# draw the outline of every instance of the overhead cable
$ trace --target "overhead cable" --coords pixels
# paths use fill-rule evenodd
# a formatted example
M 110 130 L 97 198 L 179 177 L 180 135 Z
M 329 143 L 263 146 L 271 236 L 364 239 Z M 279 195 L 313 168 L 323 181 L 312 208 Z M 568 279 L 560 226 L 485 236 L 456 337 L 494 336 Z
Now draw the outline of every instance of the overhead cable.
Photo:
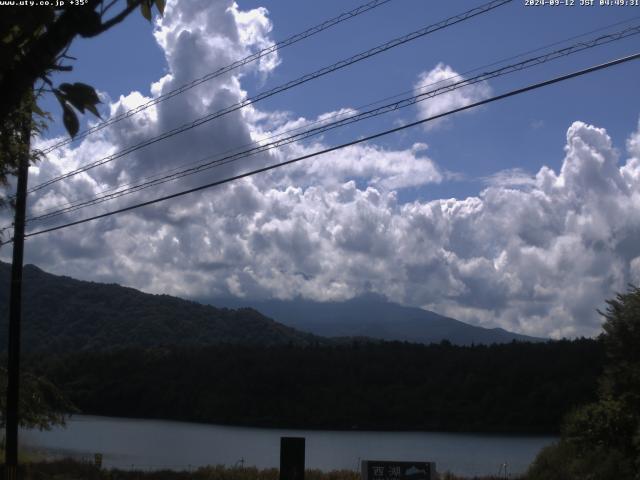
M 392 0 L 372 0 L 353 9 L 327 20 L 304 31 L 293 35 L 279 42 L 270 45 L 252 54 L 191 81 L 133 108 L 108 119 L 79 133 L 73 138 L 68 138 L 42 150 L 44 155 L 76 140 L 83 138 L 140 112 L 150 107 L 175 96 L 183 93 L 201 84 L 274 53 L 278 50 L 282 49 L 334 26 L 387 3 Z
M 48 219 L 140 191 L 223 165 L 305 139 L 341 127 L 398 110 L 452 91 L 539 65 L 589 49 L 623 39 L 640 33 L 640 24 L 606 35 L 582 42 L 513 64 L 508 65 L 470 78 L 451 83 L 446 79 L 436 83 L 446 83 L 437 89 L 423 91 L 427 86 L 419 88 L 420 93 L 365 111 L 353 113 L 351 116 L 329 122 L 324 120 L 313 124 L 323 123 L 317 127 L 292 129 L 300 132 L 262 145 L 257 142 L 253 148 L 222 156 L 212 155 L 199 160 L 196 166 L 180 170 L 176 169 L 164 175 L 132 186 L 126 185 L 112 189 L 85 200 L 70 202 L 67 206 L 55 207 L 36 216 L 28 217 L 28 223 Z
M 32 193 L 60 181 L 110 162 L 140 149 L 189 130 L 220 117 L 315 79 L 406 43 L 487 12 L 514 0 L 493 0 L 487 3 L 441 21 L 392 40 L 373 48 L 278 86 L 220 110 L 211 113 L 132 146 L 127 147 L 101 159 L 55 177 L 30 188 L 28 193 Z
M 63 229 L 119 214 L 214 187 L 235 181 L 289 165 L 311 158 L 375 139 L 429 122 L 456 113 L 534 90 L 628 62 L 635 60 L 640 58 L 640 53 L 634 54 L 544 81 L 536 83 L 476 102 L 439 114 L 345 143 L 278 163 L 263 167 L 241 174 L 175 193 L 94 216 L 25 234 L 25 238 L 31 237 Z M 10 243 L 12 239 L 2 243 Z
M 380 105 L 395 99 L 401 98 L 418 90 L 423 90 L 429 87 L 453 81 L 457 79 L 464 79 L 469 74 L 481 71 L 486 71 L 490 68 L 518 58 L 547 49 L 580 38 L 640 19 L 640 15 L 601 27 L 558 41 L 486 64 L 442 79 L 428 84 L 422 85 L 411 90 L 407 90 L 357 107 L 348 108 L 311 122 L 276 134 L 272 134 L 258 141 L 254 141 L 216 154 L 221 157 L 236 152 L 240 152 L 247 148 L 288 133 L 301 131 L 311 126 L 320 124 L 368 109 L 376 105 Z M 187 166 L 194 165 L 213 157 L 213 155 L 206 158 L 184 164 L 143 177 L 145 181 L 176 172 Z M 133 185 L 133 181 L 105 188 L 96 193 L 99 195 Z M 72 201 L 52 208 L 44 213 L 87 200 L 87 198 Z

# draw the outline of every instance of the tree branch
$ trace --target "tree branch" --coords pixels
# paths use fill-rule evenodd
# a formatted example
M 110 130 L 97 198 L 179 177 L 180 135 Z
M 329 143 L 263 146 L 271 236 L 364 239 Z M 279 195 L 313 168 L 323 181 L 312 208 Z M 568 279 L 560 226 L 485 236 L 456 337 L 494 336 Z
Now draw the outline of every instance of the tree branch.
M 134 10 L 141 4 L 143 0 L 135 0 L 130 4 L 121 12 L 107 21 L 102 23 L 100 27 L 96 31 L 90 35 L 85 35 L 88 37 L 92 37 L 100 34 L 121 22 Z
M 51 70 L 62 71 L 72 71 L 73 69 L 73 67 L 69 65 L 55 65 L 51 67 L 50 66 Z
M 48 27 L 46 32 L 35 40 L 29 51 L 0 78 L 0 91 L 6 92 L 0 100 L 0 119 L 4 119 L 9 113 L 15 110 L 27 90 L 32 87 L 36 80 L 45 76 L 47 71 L 55 67 L 57 57 L 69 45 L 76 35 L 80 34 L 86 37 L 94 37 L 123 21 L 131 12 L 141 5 L 142 0 L 134 0 L 123 10 L 117 15 L 103 23 L 98 19 L 97 25 L 95 22 L 97 14 L 96 9 L 104 0 L 90 0 L 85 9 L 68 8 Z
M 113 0 L 107 5 L 102 7 L 101 15 L 104 15 L 110 8 L 116 4 L 118 0 Z

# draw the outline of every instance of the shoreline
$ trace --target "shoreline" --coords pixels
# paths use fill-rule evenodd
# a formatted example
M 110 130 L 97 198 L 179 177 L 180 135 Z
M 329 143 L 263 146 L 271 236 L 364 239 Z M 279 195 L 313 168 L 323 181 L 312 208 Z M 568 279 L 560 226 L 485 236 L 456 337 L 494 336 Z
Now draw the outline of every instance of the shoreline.
M 356 468 L 361 459 L 406 460 L 434 461 L 439 469 L 451 471 L 460 476 L 487 475 L 495 473 L 501 464 L 507 462 L 514 473 L 522 474 L 543 448 L 557 441 L 559 437 L 539 436 L 492 435 L 434 432 L 388 432 L 267 429 L 238 426 L 224 426 L 167 420 L 137 419 L 117 417 L 74 415 L 65 428 L 60 427 L 50 432 L 28 431 L 21 434 L 23 448 L 41 451 L 47 458 L 58 459 L 68 456 L 79 459 L 92 460 L 95 453 L 104 454 L 104 466 L 110 468 L 126 468 L 159 469 L 168 464 L 174 469 L 218 464 L 232 466 L 243 458 L 244 464 L 264 469 L 278 467 L 280 437 L 306 437 L 307 449 L 307 468 L 327 471 Z
M 441 434 L 490 437 L 517 437 L 559 438 L 559 432 L 524 431 L 478 430 L 454 430 L 422 429 L 357 427 L 347 428 L 322 427 L 304 426 L 285 426 L 277 424 L 263 423 L 255 423 L 249 424 L 212 422 L 165 418 L 126 416 L 120 415 L 116 416 L 90 413 L 74 413 L 67 416 L 66 421 L 71 420 L 75 417 L 84 417 L 96 419 L 114 420 L 118 419 L 145 422 L 161 422 L 226 428 L 245 429 L 299 431 L 353 433 L 408 433 Z

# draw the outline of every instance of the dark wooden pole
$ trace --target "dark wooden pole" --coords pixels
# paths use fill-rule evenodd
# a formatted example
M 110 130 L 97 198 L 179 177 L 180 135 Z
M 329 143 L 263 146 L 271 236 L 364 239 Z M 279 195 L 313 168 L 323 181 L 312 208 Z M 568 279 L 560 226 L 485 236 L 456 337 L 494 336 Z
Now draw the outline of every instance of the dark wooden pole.
M 31 130 L 31 114 L 26 114 L 21 127 L 22 131 L 22 140 L 25 147 L 18 161 L 18 166 L 13 243 L 13 251 L 10 294 L 9 313 L 8 360 L 8 375 L 6 409 L 5 456 L 6 480 L 15 480 L 17 476 L 18 459 L 19 391 L 20 347 L 21 314 L 22 298 L 22 281 L 24 242 L 25 219 Z
M 280 464 L 280 471 L 279 480 L 304 480 L 305 476 L 305 437 L 281 437 Z

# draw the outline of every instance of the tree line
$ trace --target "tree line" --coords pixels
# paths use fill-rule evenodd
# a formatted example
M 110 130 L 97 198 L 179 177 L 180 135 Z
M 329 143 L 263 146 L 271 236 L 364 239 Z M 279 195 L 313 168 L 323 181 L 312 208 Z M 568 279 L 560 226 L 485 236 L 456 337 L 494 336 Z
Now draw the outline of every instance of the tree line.
M 193 348 L 177 347 L 130 348 L 98 352 L 84 352 L 66 355 L 32 354 L 27 361 L 30 369 L 54 382 L 82 413 L 125 417 L 156 418 L 225 424 L 278 427 L 332 429 L 382 429 L 545 433 L 558 431 L 562 417 L 580 405 L 593 401 L 604 358 L 602 343 L 595 340 L 581 339 L 543 343 L 513 343 L 504 345 L 457 347 L 445 342 L 429 345 L 394 342 L 353 342 L 340 345 L 277 346 L 225 345 Z

